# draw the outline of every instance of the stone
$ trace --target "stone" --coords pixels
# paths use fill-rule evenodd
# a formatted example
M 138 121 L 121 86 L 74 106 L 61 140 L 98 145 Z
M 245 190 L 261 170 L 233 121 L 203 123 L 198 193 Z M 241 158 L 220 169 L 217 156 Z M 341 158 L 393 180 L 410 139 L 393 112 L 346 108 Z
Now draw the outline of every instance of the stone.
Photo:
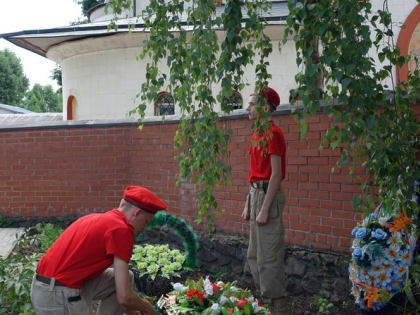
M 288 275 L 303 277 L 305 273 L 306 269 L 306 267 L 305 263 L 294 257 L 288 257 L 286 261 L 285 269 L 285 273 Z
M 287 294 L 292 296 L 293 295 L 299 295 L 304 293 L 304 290 L 302 286 L 302 279 L 298 277 L 293 277 L 293 276 L 287 278 L 285 286 Z
M 302 280 L 302 286 L 304 290 L 312 295 L 319 294 L 319 293 L 321 286 L 321 281 L 319 281 L 319 279 L 306 276 Z
M 202 248 L 199 250 L 199 254 L 198 256 L 200 260 L 206 263 L 211 263 L 217 261 L 217 257 L 210 251 L 204 248 Z

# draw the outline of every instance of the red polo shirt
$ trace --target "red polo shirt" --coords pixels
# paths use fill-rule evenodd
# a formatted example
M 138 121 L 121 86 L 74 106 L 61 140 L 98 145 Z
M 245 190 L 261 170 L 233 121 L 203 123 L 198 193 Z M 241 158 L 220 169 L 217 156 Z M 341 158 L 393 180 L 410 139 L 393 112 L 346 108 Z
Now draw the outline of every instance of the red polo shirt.
M 113 264 L 114 255 L 127 262 L 129 262 L 132 252 L 134 241 L 134 228 L 127 220 L 121 211 L 116 209 L 103 213 L 91 214 L 80 218 L 67 228 L 41 259 L 38 265 L 37 274 L 50 278 L 54 278 L 65 285 L 71 288 L 81 288 L 84 281 L 93 279 L 97 277 Z
M 250 165 L 248 179 L 249 183 L 262 180 L 269 180 L 271 176 L 271 161 L 270 156 L 272 154 L 281 156 L 282 181 L 285 177 L 286 171 L 286 142 L 283 133 L 280 128 L 276 126 L 272 120 L 269 120 L 272 126 L 263 136 L 259 136 L 256 129 L 251 137 L 251 141 L 249 149 L 250 161 Z M 262 154 L 262 148 L 260 143 L 255 147 L 252 146 L 253 141 L 260 141 L 264 139 L 267 140 L 266 147 Z

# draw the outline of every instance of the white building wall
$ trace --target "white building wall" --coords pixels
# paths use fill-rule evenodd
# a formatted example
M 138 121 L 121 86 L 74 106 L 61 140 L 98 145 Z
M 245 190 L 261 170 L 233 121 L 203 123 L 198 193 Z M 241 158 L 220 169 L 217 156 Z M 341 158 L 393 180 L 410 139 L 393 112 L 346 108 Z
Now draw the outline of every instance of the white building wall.
M 137 106 L 136 95 L 141 91 L 141 85 L 145 80 L 145 68 L 147 60 L 135 61 L 141 51 L 141 47 L 132 47 L 141 42 L 140 38 L 134 38 L 121 34 L 114 36 L 107 36 L 65 43 L 52 48 L 48 53 L 63 66 L 63 95 L 64 113 L 66 113 L 67 100 L 70 95 L 75 96 L 78 104 L 73 119 L 81 120 L 98 119 L 117 119 L 126 118 L 129 111 Z M 288 103 L 290 89 L 296 87 L 294 77 L 298 70 L 295 61 L 296 53 L 292 39 L 279 52 L 278 43 L 284 26 L 276 25 L 270 30 L 273 41 L 273 52 L 268 59 L 270 63 L 269 70 L 273 77 L 269 85 L 279 92 L 282 104 Z M 390 0 L 389 5 L 394 21 L 395 43 L 402 24 L 417 4 L 417 0 Z M 254 90 L 255 72 L 255 64 L 246 68 L 244 80 L 247 85 L 241 93 L 244 101 L 244 108 L 246 108 L 251 94 Z M 146 110 L 146 116 L 154 116 L 154 104 L 149 104 Z M 383 0 L 372 0 L 374 10 L 382 8 Z M 220 90 L 219 86 L 214 86 L 214 96 Z M 370 55 L 376 59 L 376 52 L 371 50 Z M 177 106 L 174 113 L 179 114 L 180 110 Z M 148 36 L 143 33 L 133 36 Z M 219 105 L 215 110 L 220 110 Z
M 63 73 L 63 81 L 64 113 L 66 113 L 67 100 L 70 95 L 75 96 L 78 104 L 74 117 L 75 120 L 128 118 L 128 112 L 137 106 L 139 102 L 136 96 L 141 90 L 141 86 L 145 81 L 146 66 L 147 60 L 136 61 L 136 57 L 140 52 L 140 47 L 134 47 L 92 52 L 67 58 L 61 62 Z M 270 85 L 280 93 L 282 103 L 288 103 L 289 88 L 295 87 L 294 76 L 298 69 L 293 61 L 295 56 L 294 43 L 291 42 L 283 48 L 281 54 L 278 48 L 278 42 L 273 42 L 273 52 L 269 59 L 270 65 L 269 70 L 273 75 Z M 255 64 L 246 68 L 244 79 L 248 85 L 241 93 L 243 97 L 245 108 L 254 89 L 255 73 Z M 146 116 L 154 116 L 154 104 L 148 104 L 146 111 Z M 220 91 L 220 86 L 214 86 L 214 96 Z M 180 109 L 176 106 L 175 113 L 179 115 Z M 165 71 L 166 66 L 162 65 L 160 70 Z M 220 110 L 221 106 L 217 105 L 216 110 Z

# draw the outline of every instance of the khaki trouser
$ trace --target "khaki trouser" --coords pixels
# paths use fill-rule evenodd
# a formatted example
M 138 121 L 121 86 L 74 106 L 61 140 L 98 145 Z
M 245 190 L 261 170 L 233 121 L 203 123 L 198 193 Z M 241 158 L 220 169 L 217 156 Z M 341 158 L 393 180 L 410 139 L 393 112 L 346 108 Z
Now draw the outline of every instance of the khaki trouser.
M 37 315 L 88 315 L 92 314 L 92 305 L 93 301 L 101 301 L 96 314 L 99 315 L 119 315 L 124 314 L 125 308 L 118 304 L 116 296 L 116 292 L 113 268 L 108 268 L 98 277 L 84 283 L 81 289 L 76 289 L 60 286 L 45 284 L 33 278 L 31 292 L 31 301 Z M 82 298 L 77 301 L 69 302 L 67 299 L 79 296 Z M 133 284 L 133 275 L 130 270 L 131 280 Z
M 261 297 L 266 298 L 276 299 L 286 295 L 285 288 L 284 261 L 284 230 L 282 222 L 282 216 L 285 203 L 285 193 L 280 189 L 276 194 L 269 211 L 268 221 L 266 225 L 260 226 L 256 224 L 255 220 L 259 213 L 265 196 L 263 189 L 258 189 L 250 186 L 249 199 L 248 204 L 250 208 L 250 236 L 247 257 L 249 266 L 257 289 L 261 292 Z

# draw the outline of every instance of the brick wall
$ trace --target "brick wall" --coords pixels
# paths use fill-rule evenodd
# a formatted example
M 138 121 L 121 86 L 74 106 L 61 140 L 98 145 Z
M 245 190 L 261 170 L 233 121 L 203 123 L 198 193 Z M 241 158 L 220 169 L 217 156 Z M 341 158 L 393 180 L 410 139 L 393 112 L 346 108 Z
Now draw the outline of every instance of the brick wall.
M 168 205 L 168 211 L 174 213 L 190 222 L 194 219 L 195 208 L 192 185 L 186 182 L 176 188 L 177 164 L 172 140 L 177 127 L 176 123 L 147 123 L 141 132 L 133 123 L 118 124 L 75 126 L 64 123 L 60 126 L 24 129 L 0 129 L 0 213 L 9 216 L 48 216 L 79 215 L 107 210 L 117 206 L 126 185 L 142 185 L 157 193 Z M 275 115 L 273 119 L 283 130 L 288 144 L 287 163 L 287 176 L 283 186 L 288 199 L 284 214 L 287 241 L 294 244 L 347 252 L 351 239 L 351 231 L 360 215 L 352 211 L 352 198 L 360 191 L 358 183 L 342 171 L 331 174 L 330 170 L 340 155 L 339 150 L 318 150 L 323 132 L 329 127 L 331 121 L 321 116 L 309 118 L 309 130 L 306 138 L 300 141 L 294 120 L 288 112 Z M 218 230 L 235 234 L 248 234 L 248 224 L 240 219 L 247 190 L 248 151 L 251 124 L 246 117 L 235 117 L 221 122 L 233 130 L 228 159 L 232 167 L 232 186 L 220 188 L 216 193 L 220 205 L 225 211 L 217 219 Z M 363 175 L 363 168 L 358 168 L 355 173 Z

